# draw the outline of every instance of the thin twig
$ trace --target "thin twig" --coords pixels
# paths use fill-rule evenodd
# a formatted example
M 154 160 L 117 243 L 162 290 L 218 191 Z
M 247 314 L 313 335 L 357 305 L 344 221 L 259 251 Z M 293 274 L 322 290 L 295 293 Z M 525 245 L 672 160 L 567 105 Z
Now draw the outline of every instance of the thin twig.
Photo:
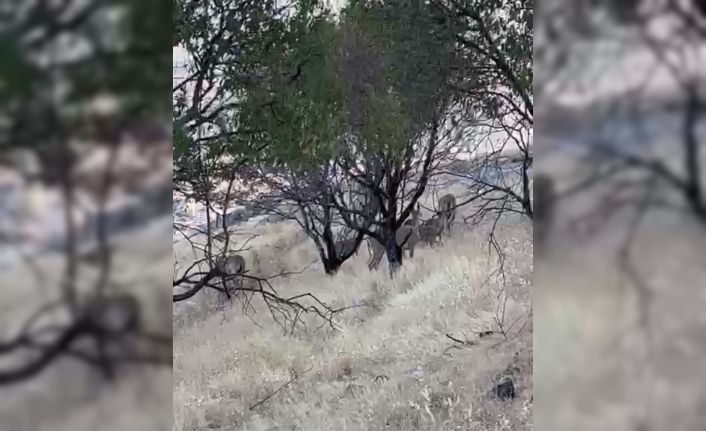
M 250 406 L 248 410 L 252 410 L 266 402 L 299 378 L 301 376 L 295 373 L 295 375 L 288 381 L 262 400 Z M 301 375 L 305 374 L 313 369 L 313 364 L 310 368 L 302 372 Z

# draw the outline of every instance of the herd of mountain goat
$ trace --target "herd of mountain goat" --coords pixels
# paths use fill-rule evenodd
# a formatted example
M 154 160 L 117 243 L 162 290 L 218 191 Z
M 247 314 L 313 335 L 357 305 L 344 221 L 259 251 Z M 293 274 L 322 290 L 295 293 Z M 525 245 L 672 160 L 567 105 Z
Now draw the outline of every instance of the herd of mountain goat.
M 421 210 L 418 204 L 411 212 L 411 216 L 396 232 L 396 242 L 404 254 L 408 250 L 410 258 L 414 257 L 414 249 L 420 242 L 433 247 L 440 244 L 443 235 L 449 235 L 456 219 L 456 197 L 452 194 L 445 194 L 438 201 L 437 209 L 432 217 L 421 222 L 420 218 Z M 240 286 L 242 286 L 242 275 L 246 270 L 246 261 L 241 254 L 229 254 L 217 258 L 214 263 L 216 268 L 224 277 L 227 293 L 220 302 L 221 303 Z M 368 269 L 373 270 L 377 269 L 386 251 L 385 246 L 376 239 L 368 237 L 366 241 L 369 254 Z M 355 238 L 348 238 L 335 243 L 336 254 L 343 255 L 357 254 L 359 246 L 363 243 Z
M 425 220 L 421 218 L 421 209 L 419 203 L 412 209 L 409 218 L 396 231 L 395 238 L 403 256 L 408 252 L 409 258 L 414 258 L 415 248 L 420 245 L 435 247 L 440 245 L 444 236 L 450 236 L 456 222 L 457 212 L 462 205 L 458 205 L 456 195 L 448 192 L 436 200 L 431 217 Z M 535 179 L 538 190 L 530 196 L 534 210 L 533 224 L 539 224 L 535 233 L 535 248 L 543 248 L 552 224 L 555 199 L 555 192 L 552 178 L 546 175 L 538 174 Z M 222 278 L 224 289 L 218 300 L 219 306 L 225 306 L 230 297 L 243 285 L 244 276 L 248 270 L 245 256 L 234 251 L 227 251 L 215 259 L 213 265 Z M 375 238 L 367 237 L 362 242 L 360 238 L 348 238 L 335 241 L 334 252 L 339 256 L 358 255 L 359 249 L 363 242 L 367 245 L 368 255 L 367 268 L 372 271 L 377 270 L 386 253 L 386 247 Z

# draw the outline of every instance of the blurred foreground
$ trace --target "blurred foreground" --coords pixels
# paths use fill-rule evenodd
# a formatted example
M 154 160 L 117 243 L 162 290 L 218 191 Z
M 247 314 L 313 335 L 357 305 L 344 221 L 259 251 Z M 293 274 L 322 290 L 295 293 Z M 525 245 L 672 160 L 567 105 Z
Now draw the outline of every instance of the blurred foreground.
M 0 430 L 169 429 L 171 421 L 171 301 L 163 290 L 171 276 L 170 208 L 171 182 L 171 128 L 166 120 L 171 109 L 166 78 L 171 57 L 168 50 L 171 39 L 170 4 L 165 1 L 53 1 L 4 1 L 0 25 L 0 309 Z
M 706 275 L 706 125 L 704 121 L 706 25 L 698 2 L 576 2 L 548 2 L 539 15 L 536 50 L 538 109 L 536 174 L 544 176 L 542 193 L 544 208 L 536 210 L 545 242 L 535 244 L 536 326 L 535 340 L 536 424 L 540 430 L 696 430 L 706 428 L 706 393 L 703 384 L 706 331 L 704 282 Z

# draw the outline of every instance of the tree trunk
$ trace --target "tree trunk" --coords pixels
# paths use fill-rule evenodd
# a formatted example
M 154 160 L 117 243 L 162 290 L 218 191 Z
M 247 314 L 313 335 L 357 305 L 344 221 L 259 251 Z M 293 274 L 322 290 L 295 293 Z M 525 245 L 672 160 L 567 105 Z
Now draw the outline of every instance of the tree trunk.
M 402 264 L 402 251 L 401 247 L 397 243 L 396 238 L 394 234 L 388 236 L 385 247 L 386 253 L 387 258 L 391 277 L 399 268 Z
M 529 196 L 530 195 L 524 195 L 526 196 L 522 198 L 521 204 L 524 212 L 531 220 L 534 220 L 534 214 L 531 202 Z
M 321 238 L 318 237 L 310 232 L 306 232 L 314 241 L 317 246 L 318 252 L 326 274 L 331 276 L 335 275 L 342 264 L 343 260 L 339 259 L 336 253 L 335 244 L 333 240 L 333 235 L 329 228 L 326 227 Z M 323 246 L 319 243 L 323 241 Z
M 343 262 L 341 260 L 334 258 L 330 259 L 322 258 L 322 260 L 324 267 L 325 273 L 330 276 L 336 275 L 339 269 Z

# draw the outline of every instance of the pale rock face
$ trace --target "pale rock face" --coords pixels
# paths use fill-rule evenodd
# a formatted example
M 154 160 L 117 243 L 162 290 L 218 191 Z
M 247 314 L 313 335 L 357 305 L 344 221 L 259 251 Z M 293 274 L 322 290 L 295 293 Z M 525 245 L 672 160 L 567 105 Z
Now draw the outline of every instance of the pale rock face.
M 192 217 L 195 215 L 196 211 L 196 206 L 197 206 L 196 202 L 190 199 L 186 201 L 185 206 L 185 212 L 188 217 Z

